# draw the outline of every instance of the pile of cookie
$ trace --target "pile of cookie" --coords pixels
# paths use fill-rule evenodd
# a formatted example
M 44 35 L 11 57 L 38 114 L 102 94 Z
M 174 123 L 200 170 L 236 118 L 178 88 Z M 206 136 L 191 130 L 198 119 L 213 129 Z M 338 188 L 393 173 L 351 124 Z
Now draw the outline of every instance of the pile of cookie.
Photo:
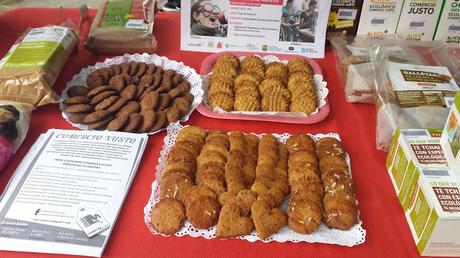
M 157 131 L 178 120 L 190 112 L 194 97 L 190 92 L 191 84 L 180 74 L 173 70 L 163 70 L 162 67 L 141 62 L 130 61 L 98 69 L 89 74 L 86 79 L 86 86 L 79 85 L 71 87 L 67 90 L 68 98 L 62 100 L 65 107 L 63 111 L 68 114 L 68 118 L 72 123 L 85 124 L 89 129 L 132 132 L 145 133 Z
M 159 181 L 159 201 L 152 207 L 150 219 L 152 227 L 159 233 L 170 235 L 182 229 L 185 218 L 197 229 L 207 229 L 217 224 L 216 236 L 222 238 L 236 237 L 249 234 L 255 229 L 260 239 L 265 239 L 278 231 L 287 224 L 294 231 L 303 234 L 311 234 L 317 230 L 322 222 L 328 227 L 344 230 L 350 229 L 357 221 L 358 215 L 353 183 L 344 158 L 345 152 L 341 143 L 334 138 L 323 138 L 316 142 L 307 134 L 292 135 L 284 145 L 271 135 L 257 136 L 236 131 L 228 133 L 216 130 L 206 131 L 198 127 L 188 126 L 180 131 L 168 156 Z M 289 195 L 287 212 L 283 211 L 280 207 Z
M 249 56 L 244 58 L 241 62 L 237 57 L 230 54 L 222 54 L 217 60 L 213 67 L 211 75 L 209 77 L 208 100 L 209 105 L 213 108 L 218 107 L 226 111 L 257 111 L 280 112 L 302 112 L 308 114 L 314 113 L 318 106 L 318 99 L 313 78 L 314 73 L 308 61 L 303 58 L 296 58 L 289 60 L 287 66 L 280 62 L 273 62 L 266 64 L 259 56 Z

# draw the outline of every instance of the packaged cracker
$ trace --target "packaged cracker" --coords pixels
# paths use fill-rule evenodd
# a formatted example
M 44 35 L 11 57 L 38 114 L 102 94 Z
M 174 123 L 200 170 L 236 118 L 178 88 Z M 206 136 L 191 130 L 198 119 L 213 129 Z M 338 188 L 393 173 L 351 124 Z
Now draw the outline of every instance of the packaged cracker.
M 370 57 L 374 74 L 374 83 L 376 99 L 377 117 L 377 128 L 376 132 L 377 148 L 386 150 L 390 147 L 391 139 L 396 128 L 407 129 L 439 128 L 443 127 L 455 94 L 459 89 L 454 77 L 458 72 L 454 66 L 448 67 L 439 60 L 449 60 L 449 54 L 445 45 L 441 42 L 434 42 L 426 43 L 409 41 L 404 47 L 417 51 L 419 57 L 424 57 L 422 62 L 400 62 L 390 59 L 388 52 L 385 48 L 378 44 L 370 48 Z
M 373 104 L 374 100 L 373 72 L 369 57 L 369 47 L 377 43 L 384 47 L 391 60 L 395 60 L 399 62 L 423 62 L 414 51 L 403 46 L 394 44 L 400 40 L 394 35 L 361 35 L 355 36 L 335 35 L 330 37 L 330 41 L 334 48 L 337 66 L 341 80 L 344 86 L 346 100 L 349 102 L 355 102 Z
M 10 101 L 0 101 L 0 173 L 11 159 L 24 140 L 29 128 L 30 117 L 33 106 L 29 104 L 21 103 Z
M 54 83 L 67 60 L 74 49 L 78 41 L 78 35 L 75 29 L 62 26 L 46 26 L 44 27 L 28 29 L 17 41 L 11 48 L 4 58 L 0 60 L 0 100 L 9 100 L 32 104 L 35 106 L 39 106 L 51 103 L 57 103 L 57 97 L 52 88 Z
M 94 53 L 114 54 L 137 53 L 144 53 L 142 52 L 152 53 L 156 51 L 157 42 L 152 34 L 154 19 L 154 1 L 132 0 L 105 0 L 99 9 L 91 27 L 85 46 Z

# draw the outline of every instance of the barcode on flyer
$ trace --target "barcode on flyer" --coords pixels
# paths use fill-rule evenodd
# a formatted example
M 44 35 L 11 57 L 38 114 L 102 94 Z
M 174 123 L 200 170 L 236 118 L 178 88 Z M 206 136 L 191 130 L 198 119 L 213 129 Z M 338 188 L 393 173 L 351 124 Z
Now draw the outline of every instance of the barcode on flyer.
M 426 130 L 413 130 L 409 131 L 402 131 L 402 134 L 407 137 L 408 136 L 429 136 L 429 135 Z
M 410 22 L 409 26 L 411 27 L 415 27 L 419 28 L 420 27 L 424 27 L 425 22 L 424 21 L 418 22 L 420 21 L 412 21 L 414 22 Z
M 460 31 L 460 26 L 454 25 L 450 25 L 448 30 L 451 31 Z
M 376 25 L 380 25 L 385 23 L 385 19 L 381 19 L 375 18 L 371 20 L 371 24 Z
M 338 19 L 344 19 L 353 20 L 355 19 L 357 14 L 357 10 L 355 9 L 339 9 L 338 12 Z

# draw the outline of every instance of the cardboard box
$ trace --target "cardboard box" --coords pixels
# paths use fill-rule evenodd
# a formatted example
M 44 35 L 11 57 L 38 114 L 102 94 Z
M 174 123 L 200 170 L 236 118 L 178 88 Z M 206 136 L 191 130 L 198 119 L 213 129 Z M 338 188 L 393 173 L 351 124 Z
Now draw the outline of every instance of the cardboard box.
M 437 40 L 441 40 L 445 42 L 448 46 L 453 47 L 460 47 L 460 0 L 446 0 L 443 7 L 437 27 L 436 32 L 434 39 Z
M 364 0 L 364 1 L 361 13 L 360 21 L 357 33 L 358 35 L 365 34 L 394 34 L 396 31 L 402 8 L 404 1 L 400 0 Z
M 397 32 L 398 35 L 407 40 L 414 40 L 431 41 L 433 38 L 443 2 L 443 0 L 405 0 L 402 10 L 398 25 Z
M 328 33 L 333 32 L 340 32 L 349 35 L 356 35 L 358 28 L 363 2 L 363 0 L 332 0 L 327 30 Z
M 442 129 L 398 129 L 395 133 L 386 164 L 389 174 L 404 212 L 419 253 L 424 256 L 453 256 L 460 255 L 460 239 L 458 235 L 460 228 L 460 179 L 452 174 L 449 168 L 440 144 Z
M 442 133 L 441 142 L 442 147 L 449 166 L 452 171 L 458 176 L 460 177 L 460 91 L 456 95 L 451 108 L 446 124 Z

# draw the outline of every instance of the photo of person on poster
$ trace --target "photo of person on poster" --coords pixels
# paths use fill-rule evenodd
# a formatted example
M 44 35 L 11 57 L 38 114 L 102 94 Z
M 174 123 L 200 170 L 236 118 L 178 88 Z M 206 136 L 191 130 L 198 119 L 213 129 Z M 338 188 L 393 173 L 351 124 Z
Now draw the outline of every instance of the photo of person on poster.
M 191 28 L 190 34 L 199 36 L 220 37 L 227 37 L 227 21 L 225 13 L 225 9 L 220 7 L 226 7 L 226 3 L 222 1 L 197 0 L 193 2 L 190 9 Z
M 287 0 L 285 5 L 282 9 L 282 13 L 279 37 L 279 41 L 300 42 L 315 42 L 315 31 L 317 23 L 318 17 L 318 0 Z

